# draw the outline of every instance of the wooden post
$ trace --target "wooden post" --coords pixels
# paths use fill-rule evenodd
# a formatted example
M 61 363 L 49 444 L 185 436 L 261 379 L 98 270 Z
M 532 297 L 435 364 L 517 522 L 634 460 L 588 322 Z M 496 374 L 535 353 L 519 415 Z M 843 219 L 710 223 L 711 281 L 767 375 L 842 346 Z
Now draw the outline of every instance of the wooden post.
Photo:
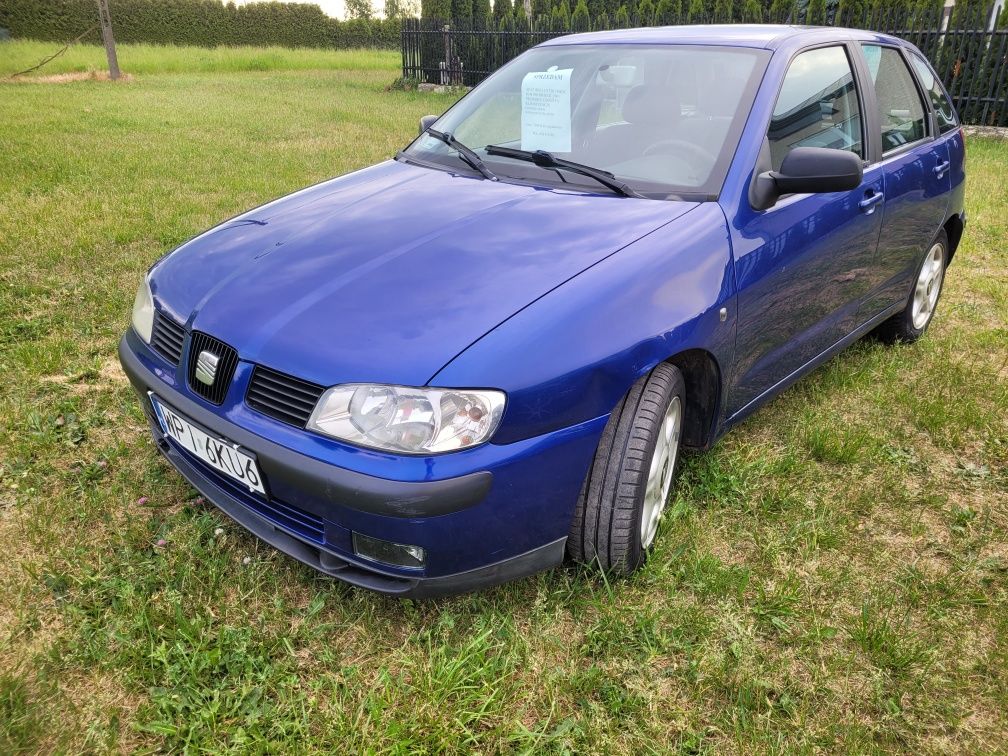
M 97 0 L 98 4 L 101 28 L 104 45 L 106 49 L 110 78 L 117 81 L 120 77 L 120 69 L 119 69 L 108 4 L 108 0 Z

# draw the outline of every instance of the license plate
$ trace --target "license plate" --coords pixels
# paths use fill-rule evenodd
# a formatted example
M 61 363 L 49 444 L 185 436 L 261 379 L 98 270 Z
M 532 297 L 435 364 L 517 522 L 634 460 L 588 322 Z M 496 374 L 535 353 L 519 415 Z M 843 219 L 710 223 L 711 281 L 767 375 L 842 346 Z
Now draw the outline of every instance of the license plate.
M 232 443 L 210 435 L 183 415 L 158 400 L 152 393 L 150 398 L 164 433 L 185 449 L 199 458 L 214 469 L 246 486 L 251 491 L 266 495 L 262 477 L 255 458 Z

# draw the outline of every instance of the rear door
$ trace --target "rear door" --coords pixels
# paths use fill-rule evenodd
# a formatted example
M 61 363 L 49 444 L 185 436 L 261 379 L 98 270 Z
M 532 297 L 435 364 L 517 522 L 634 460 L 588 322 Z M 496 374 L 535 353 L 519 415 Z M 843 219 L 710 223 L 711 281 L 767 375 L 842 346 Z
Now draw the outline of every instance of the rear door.
M 910 62 L 902 48 L 872 43 L 860 45 L 868 88 L 867 99 L 873 100 L 869 121 L 884 176 L 884 196 L 881 233 L 875 258 L 869 272 L 869 291 L 859 314 L 859 320 L 865 322 L 889 307 L 906 300 L 918 267 L 930 243 L 945 220 L 951 189 L 950 151 L 946 139 L 938 138 L 937 125 L 910 68 Z
M 786 195 L 765 212 L 741 206 L 733 239 L 738 291 L 738 317 L 735 367 L 728 400 L 728 415 L 737 413 L 816 358 L 853 329 L 861 300 L 869 289 L 866 275 L 874 258 L 881 221 L 882 170 L 877 166 L 867 166 L 861 186 L 851 191 Z M 855 51 L 842 43 L 806 49 L 794 56 L 783 79 L 768 129 L 766 147 L 772 169 L 778 170 L 785 155 L 796 146 L 813 146 L 851 151 L 866 160 L 863 99 L 850 64 Z

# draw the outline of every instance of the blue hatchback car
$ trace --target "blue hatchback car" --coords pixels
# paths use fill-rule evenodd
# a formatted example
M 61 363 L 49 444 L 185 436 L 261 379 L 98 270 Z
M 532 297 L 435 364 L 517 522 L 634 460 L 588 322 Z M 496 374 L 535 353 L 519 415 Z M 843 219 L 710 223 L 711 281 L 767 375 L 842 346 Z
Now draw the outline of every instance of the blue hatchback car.
M 417 597 L 465 591 L 526 575 L 573 558 L 625 575 L 640 567 L 654 542 L 683 448 L 703 449 L 785 387 L 869 331 L 888 341 L 914 341 L 927 329 L 964 227 L 964 138 L 948 95 L 919 50 L 896 38 L 854 30 L 764 26 L 709 26 L 616 31 L 562 37 L 533 48 L 495 73 L 441 116 L 424 118 L 419 138 L 387 162 L 297 192 L 223 223 L 159 259 L 142 281 L 119 353 L 164 456 L 194 487 L 246 528 L 283 552 L 335 578 L 385 593 Z

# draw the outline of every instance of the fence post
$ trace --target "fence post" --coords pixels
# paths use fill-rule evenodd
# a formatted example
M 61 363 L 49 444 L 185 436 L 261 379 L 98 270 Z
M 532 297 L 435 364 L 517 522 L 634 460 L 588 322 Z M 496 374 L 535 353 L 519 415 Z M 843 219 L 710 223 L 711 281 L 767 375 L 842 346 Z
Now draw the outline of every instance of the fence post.
M 450 70 L 452 55 L 451 44 L 450 25 L 446 24 L 442 27 L 443 39 L 443 60 L 441 80 L 441 85 L 450 84 L 451 75 Z
M 120 77 L 120 71 L 117 59 L 117 55 L 110 17 L 108 4 L 108 0 L 98 0 L 99 15 L 103 40 L 106 49 L 110 78 L 117 81 Z

